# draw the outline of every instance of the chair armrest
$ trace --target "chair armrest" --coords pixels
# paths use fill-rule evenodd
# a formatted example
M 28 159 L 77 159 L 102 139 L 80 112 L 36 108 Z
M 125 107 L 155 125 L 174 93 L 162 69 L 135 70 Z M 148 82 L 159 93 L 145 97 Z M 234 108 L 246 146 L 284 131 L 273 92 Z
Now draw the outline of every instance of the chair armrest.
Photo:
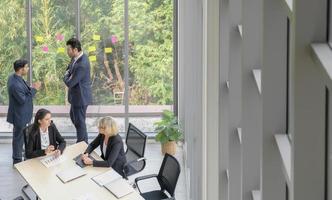
M 135 161 L 138 162 L 139 162 L 143 160 L 147 160 L 146 159 L 145 157 L 140 157 L 142 158 L 139 158 Z
M 142 176 L 135 178 L 135 183 L 137 183 L 139 181 L 151 178 L 157 177 L 159 175 L 155 174 L 151 174 L 151 175 Z
M 135 178 L 135 184 L 137 187 L 137 188 L 141 194 L 142 194 L 142 193 L 138 185 L 138 181 L 139 181 L 152 178 L 155 178 L 159 175 L 155 174 L 150 174 L 152 175 L 148 175 Z
M 129 162 L 125 163 L 124 167 L 125 166 L 126 166 L 133 163 L 143 161 L 141 160 L 146 160 L 146 158 L 144 157 L 140 157 L 142 158 L 139 158 L 135 160 L 133 160 Z
M 124 178 L 128 180 L 127 174 L 125 168 L 133 163 L 139 162 L 143 160 L 146 160 L 146 158 L 142 157 L 140 158 L 139 158 L 135 160 L 130 161 L 124 164 L 123 172 L 124 176 Z

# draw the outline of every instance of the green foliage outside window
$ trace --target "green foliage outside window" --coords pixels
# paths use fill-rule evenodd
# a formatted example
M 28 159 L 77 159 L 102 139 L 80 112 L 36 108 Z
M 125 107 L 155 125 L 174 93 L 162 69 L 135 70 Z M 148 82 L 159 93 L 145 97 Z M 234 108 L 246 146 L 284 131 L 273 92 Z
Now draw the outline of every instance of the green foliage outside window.
M 173 9 L 172 0 L 129 0 L 129 103 L 137 105 L 146 104 L 157 104 L 161 105 L 172 104 L 173 70 Z M 93 95 L 93 103 L 99 105 L 107 105 L 116 103 L 114 99 L 114 93 L 124 91 L 124 0 L 81 0 L 81 38 L 84 52 L 90 57 Z M 33 80 L 43 82 L 42 89 L 38 94 L 35 104 L 42 105 L 66 105 L 66 89 L 62 81 L 62 77 L 69 61 L 65 48 L 65 42 L 76 33 L 74 7 L 76 1 L 70 0 L 33 0 L 32 25 L 33 36 L 32 40 L 33 46 L 32 54 L 33 58 Z M 6 85 L 7 77 L 12 71 L 12 62 L 21 57 L 26 57 L 27 51 L 26 43 L 25 0 L 2 0 L 0 6 L 0 104 L 8 104 L 8 99 Z
M 26 41 L 27 33 L 26 35 L 25 14 L 25 10 L 24 6 L 25 4 L 25 0 L 15 0 L 17 1 L 9 0 L 1 0 L 0 3 L 0 67 L 0 104 L 8 104 L 7 85 L 8 76 L 13 72 L 13 61 L 22 57 L 26 56 L 27 52 Z
M 66 91 L 65 86 L 62 80 L 63 75 L 70 60 L 66 53 L 65 46 L 66 41 L 75 34 L 75 20 L 73 12 L 73 1 L 69 0 L 54 1 L 50 0 L 32 0 L 33 11 L 32 16 L 33 45 L 32 54 L 33 80 L 42 82 L 42 87 L 35 99 L 37 105 L 62 105 L 66 103 Z

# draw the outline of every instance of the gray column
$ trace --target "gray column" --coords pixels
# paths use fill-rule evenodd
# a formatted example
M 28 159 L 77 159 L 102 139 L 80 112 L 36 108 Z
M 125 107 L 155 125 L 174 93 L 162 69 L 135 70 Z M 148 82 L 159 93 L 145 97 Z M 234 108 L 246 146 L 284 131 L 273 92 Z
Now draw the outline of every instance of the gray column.
M 263 126 L 262 147 L 261 178 L 261 193 L 262 199 L 275 200 L 282 200 L 286 198 L 286 180 L 282 170 L 283 165 L 278 148 L 274 139 L 274 134 L 286 134 L 286 115 L 287 69 L 287 13 L 283 10 L 283 1 L 267 0 L 264 2 L 263 13 L 263 54 L 262 77 L 262 89 Z
M 263 0 L 253 0 L 251 1 L 243 0 L 242 14 L 243 20 L 243 31 L 242 62 L 242 119 L 241 123 L 242 133 L 242 162 L 242 200 L 251 200 L 252 196 L 251 192 L 254 190 L 260 190 L 260 164 L 262 129 L 262 112 L 261 97 L 257 88 L 257 85 L 254 78 L 252 70 L 262 67 L 262 52 L 261 47 L 262 43 L 262 8 Z
M 241 169 L 242 163 L 241 148 L 242 148 L 236 131 L 238 127 L 241 127 L 241 107 L 242 109 L 241 101 L 242 91 L 241 93 L 242 83 L 241 70 L 242 62 L 242 56 L 241 52 L 242 38 L 238 30 L 238 25 L 243 23 L 241 19 L 242 13 L 242 0 L 230 0 L 229 3 L 230 26 L 229 41 L 229 99 L 229 125 L 227 134 L 229 135 L 229 200 L 242 200 L 242 191 L 241 182 L 242 173 Z
M 32 55 L 32 0 L 26 0 L 26 23 L 27 41 L 27 53 L 29 65 L 30 68 L 29 73 L 27 76 L 28 81 L 31 85 L 32 84 L 33 76 Z
M 324 172 L 325 154 L 324 156 L 325 148 L 325 88 L 317 69 L 317 63 L 314 62 L 311 49 L 309 47 L 312 42 L 326 42 L 326 0 L 302 0 L 293 2 L 294 11 L 293 13 L 294 23 L 292 27 L 293 30 L 291 36 L 294 54 L 293 69 L 293 74 L 292 74 L 294 90 L 291 96 L 294 107 L 291 111 L 291 117 L 295 125 L 290 129 L 293 133 L 292 148 L 292 156 L 293 160 L 292 167 L 292 177 L 291 200 L 303 200 L 324 199 L 324 182 L 325 176 Z
M 202 143 L 203 147 L 202 171 L 203 175 L 203 195 L 202 200 L 219 199 L 219 160 L 218 162 L 219 154 L 219 80 L 219 36 L 219 1 L 203 0 L 203 75 L 203 92 L 203 110 L 202 114 L 203 120 Z
M 219 199 L 224 200 L 228 200 L 229 192 L 229 155 L 229 75 L 229 42 L 230 38 L 229 7 L 229 0 L 222 0 L 220 4 L 220 44 L 219 42 L 220 50 L 220 83 L 219 81 L 220 93 L 219 97 L 220 99 L 220 105 L 219 109 L 220 117 L 219 115 L 220 133 L 219 141 L 220 147 L 219 162 L 220 186 L 219 184 L 220 195 Z
M 125 89 L 124 94 L 125 114 L 125 130 L 128 130 L 129 122 L 128 116 L 129 110 L 129 15 L 128 11 L 129 7 L 129 3 L 128 0 L 124 0 L 124 40 L 125 38 L 124 45 L 124 69 Z
M 184 0 L 179 2 L 179 81 L 179 114 L 180 120 L 184 126 L 185 135 L 186 157 L 186 162 L 189 181 L 190 181 L 188 186 L 191 200 L 201 200 L 202 190 L 202 108 L 202 62 L 202 48 L 203 50 L 202 41 L 203 38 L 202 33 L 202 4 L 201 0 Z

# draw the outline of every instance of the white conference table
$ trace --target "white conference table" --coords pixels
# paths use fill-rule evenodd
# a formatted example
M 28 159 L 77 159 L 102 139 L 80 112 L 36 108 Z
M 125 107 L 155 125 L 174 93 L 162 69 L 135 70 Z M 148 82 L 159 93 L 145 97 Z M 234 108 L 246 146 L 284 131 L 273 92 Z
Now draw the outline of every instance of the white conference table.
M 88 166 L 83 169 L 86 170 L 87 174 L 69 182 L 64 183 L 55 175 L 62 170 L 68 169 L 76 165 L 73 159 L 78 155 L 84 152 L 88 145 L 84 142 L 81 142 L 76 144 L 67 146 L 62 155 L 66 157 L 66 160 L 58 165 L 47 168 L 41 163 L 39 158 L 30 159 L 14 165 L 18 171 L 41 200 L 71 200 L 86 194 L 92 196 L 94 200 L 112 200 L 118 199 L 111 192 L 95 183 L 91 178 L 110 169 L 111 168 L 96 167 Z M 121 200 L 143 200 L 139 193 L 135 191 L 121 198 Z M 94 151 L 91 155 L 96 159 L 101 159 Z

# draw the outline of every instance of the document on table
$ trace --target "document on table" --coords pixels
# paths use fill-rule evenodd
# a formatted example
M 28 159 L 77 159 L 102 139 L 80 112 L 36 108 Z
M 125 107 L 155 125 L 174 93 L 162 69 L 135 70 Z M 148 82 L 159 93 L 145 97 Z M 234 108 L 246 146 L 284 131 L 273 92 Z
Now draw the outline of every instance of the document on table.
M 84 194 L 73 199 L 74 200 L 97 200 L 91 193 L 88 193 Z
M 113 181 L 117 179 L 121 179 L 122 177 L 122 176 L 118 174 L 115 170 L 112 169 L 96 176 L 92 177 L 92 180 L 96 182 L 98 185 L 103 186 L 108 183 Z
M 66 183 L 70 181 L 80 177 L 86 174 L 87 174 L 86 171 L 81 168 L 77 166 L 74 166 L 74 167 L 67 169 L 61 171 L 56 174 L 57 177 L 64 183 Z
M 61 155 L 57 157 L 53 154 L 54 155 L 45 156 L 47 157 L 42 157 L 40 160 L 43 165 L 48 168 L 59 164 L 65 161 L 66 159 L 66 157 L 62 155 Z
M 134 190 L 130 184 L 125 180 L 121 178 L 106 184 L 105 187 L 106 188 L 113 194 L 118 198 L 122 198 L 122 197 L 127 195 L 133 192 L 134 192 Z

